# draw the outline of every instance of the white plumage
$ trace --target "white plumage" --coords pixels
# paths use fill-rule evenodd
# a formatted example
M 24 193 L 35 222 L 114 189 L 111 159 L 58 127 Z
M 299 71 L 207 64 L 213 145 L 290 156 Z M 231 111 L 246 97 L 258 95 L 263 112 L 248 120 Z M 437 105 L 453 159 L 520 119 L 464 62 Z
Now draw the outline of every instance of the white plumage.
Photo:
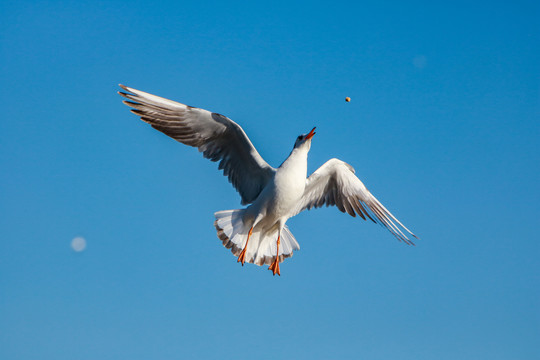
M 303 210 L 334 205 L 343 212 L 382 224 L 397 238 L 407 244 L 413 244 L 405 233 L 417 237 L 392 215 L 367 189 L 355 175 L 352 166 L 337 159 L 331 159 L 324 164 L 307 179 L 307 158 L 315 128 L 310 133 L 298 136 L 290 156 L 276 169 L 267 164 L 257 151 L 241 127 L 225 116 L 189 106 L 121 85 L 126 92 L 118 92 L 125 98 L 124 103 L 133 108 L 132 111 L 153 127 L 180 142 L 198 148 L 204 157 L 219 163 L 219 167 L 240 194 L 242 205 L 249 205 L 243 209 L 219 211 L 215 213 L 215 225 L 218 236 L 243 265 L 244 262 L 269 265 L 274 274 L 280 274 L 279 263 L 300 248 L 298 243 L 286 225 L 286 221 Z

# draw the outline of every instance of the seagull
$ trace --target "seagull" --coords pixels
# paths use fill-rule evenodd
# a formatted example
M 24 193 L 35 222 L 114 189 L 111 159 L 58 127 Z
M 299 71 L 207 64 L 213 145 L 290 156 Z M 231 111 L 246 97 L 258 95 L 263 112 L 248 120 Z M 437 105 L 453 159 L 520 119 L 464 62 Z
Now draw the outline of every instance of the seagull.
M 271 167 L 259 154 L 241 127 L 226 116 L 173 101 L 119 84 L 123 91 L 117 92 L 126 99 L 122 102 L 130 107 L 131 111 L 155 129 L 184 144 L 198 148 L 204 157 L 219 163 L 219 167 L 241 196 L 241 204 L 248 206 L 241 209 L 219 211 L 214 214 L 217 236 L 243 266 L 245 262 L 260 265 L 268 265 L 274 276 L 281 273 L 279 264 L 291 256 L 300 246 L 286 224 L 287 220 L 305 210 L 327 206 L 335 206 L 342 212 L 378 223 L 385 227 L 399 240 L 409 245 L 415 245 L 405 233 L 417 238 L 372 195 L 356 175 L 352 166 L 336 158 L 329 160 L 307 178 L 307 158 L 315 132 L 315 127 L 309 133 L 298 136 L 290 154 L 278 168 Z

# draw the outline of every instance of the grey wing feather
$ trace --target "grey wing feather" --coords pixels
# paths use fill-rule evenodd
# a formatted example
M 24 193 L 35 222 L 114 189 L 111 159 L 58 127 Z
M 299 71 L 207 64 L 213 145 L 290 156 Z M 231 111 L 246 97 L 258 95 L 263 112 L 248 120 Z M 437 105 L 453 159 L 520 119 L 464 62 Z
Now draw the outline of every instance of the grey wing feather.
M 336 206 L 340 211 L 345 212 L 354 217 L 358 214 L 365 220 L 369 219 L 375 223 L 379 223 L 385 227 L 397 238 L 407 244 L 414 244 L 403 232 L 404 230 L 416 238 L 418 238 L 409 230 L 382 205 L 368 190 L 355 174 L 352 166 L 338 159 L 331 159 L 324 164 L 307 179 L 305 191 L 303 196 L 296 210 L 295 214 L 307 209 L 323 207 L 323 205 L 330 206 Z
M 122 102 L 134 109 L 130 110 L 153 127 L 176 140 L 184 144 L 195 147 L 207 158 L 215 162 L 219 162 L 219 168 L 229 180 L 240 194 L 243 206 L 254 201 L 267 183 L 274 175 L 275 169 L 268 165 L 259 154 L 241 127 L 230 119 L 222 115 L 198 108 L 189 106 L 131 88 L 121 85 L 119 86 L 127 92 L 118 92 L 122 97 L 129 99 Z

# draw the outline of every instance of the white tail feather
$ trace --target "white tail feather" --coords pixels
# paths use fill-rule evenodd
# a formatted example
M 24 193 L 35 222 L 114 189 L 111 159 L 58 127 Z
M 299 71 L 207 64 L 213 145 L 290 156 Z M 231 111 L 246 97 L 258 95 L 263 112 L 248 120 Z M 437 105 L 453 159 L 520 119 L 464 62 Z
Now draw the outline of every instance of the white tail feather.
M 243 249 L 248 238 L 249 227 L 245 226 L 243 220 L 245 209 L 240 209 L 236 210 L 228 210 L 216 212 L 214 224 L 216 228 L 218 236 L 226 248 L 230 248 L 232 253 L 238 257 Z M 257 226 L 253 230 L 246 251 L 246 262 L 250 263 L 254 263 L 259 266 L 265 264 L 270 265 L 274 260 L 276 256 L 277 238 L 277 231 L 263 234 Z M 286 225 L 282 229 L 279 251 L 279 260 L 281 263 L 284 259 L 292 256 L 294 250 L 299 250 L 300 246 Z

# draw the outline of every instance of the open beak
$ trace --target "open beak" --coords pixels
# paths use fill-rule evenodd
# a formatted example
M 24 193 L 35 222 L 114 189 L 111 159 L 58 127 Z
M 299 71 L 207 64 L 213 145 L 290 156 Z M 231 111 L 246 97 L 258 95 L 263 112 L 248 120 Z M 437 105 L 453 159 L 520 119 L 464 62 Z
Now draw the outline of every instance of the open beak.
M 315 131 L 316 127 L 314 127 L 307 135 L 305 139 L 308 140 L 312 138 L 315 134 Z

